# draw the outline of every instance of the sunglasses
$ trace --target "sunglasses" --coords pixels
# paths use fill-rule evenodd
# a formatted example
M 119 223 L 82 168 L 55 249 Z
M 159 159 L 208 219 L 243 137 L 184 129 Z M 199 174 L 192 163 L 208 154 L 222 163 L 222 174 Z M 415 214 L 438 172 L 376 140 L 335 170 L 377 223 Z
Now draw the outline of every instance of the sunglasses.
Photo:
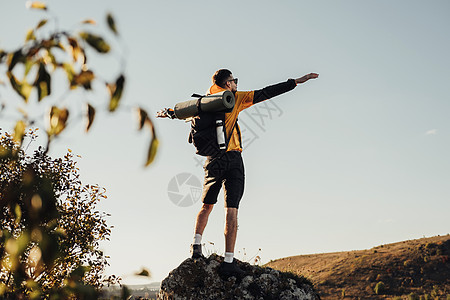
M 228 82 L 233 81 L 234 81 L 235 84 L 239 83 L 238 82 L 238 78 L 236 78 L 228 80 Z

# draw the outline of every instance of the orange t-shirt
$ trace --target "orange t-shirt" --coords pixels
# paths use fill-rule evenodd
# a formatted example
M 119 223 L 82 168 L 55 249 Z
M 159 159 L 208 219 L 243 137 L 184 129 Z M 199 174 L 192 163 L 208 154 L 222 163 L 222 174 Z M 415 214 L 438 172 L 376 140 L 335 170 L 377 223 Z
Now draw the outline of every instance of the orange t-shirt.
M 245 92 L 237 91 L 235 94 L 235 105 L 233 109 L 230 113 L 225 113 L 225 124 L 226 132 L 227 136 L 230 136 L 230 131 L 232 130 L 240 112 L 245 109 L 253 105 L 254 91 L 249 91 Z M 237 151 L 242 152 L 242 146 L 239 141 L 239 135 L 237 130 L 239 129 L 239 124 L 236 124 L 237 129 L 235 127 L 230 138 L 228 146 L 227 151 Z M 208 91 L 208 94 L 213 94 L 226 90 L 214 84 Z

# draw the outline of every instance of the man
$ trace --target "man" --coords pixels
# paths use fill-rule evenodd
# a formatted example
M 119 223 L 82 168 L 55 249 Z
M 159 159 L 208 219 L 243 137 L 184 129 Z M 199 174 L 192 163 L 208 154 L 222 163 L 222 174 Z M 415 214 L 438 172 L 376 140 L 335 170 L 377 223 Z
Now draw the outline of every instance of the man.
M 231 71 L 224 69 L 217 70 L 212 78 L 212 85 L 207 94 L 214 94 L 226 90 L 233 92 L 235 96 L 235 106 L 231 112 L 225 114 L 225 120 L 226 134 L 229 139 L 227 151 L 222 155 L 215 157 L 207 157 L 204 167 L 205 175 L 202 197 L 203 204 L 197 216 L 195 225 L 194 240 L 192 247 L 192 258 L 197 259 L 202 257 L 201 241 L 203 233 L 208 221 L 209 216 L 215 204 L 222 185 L 224 189 L 225 207 L 225 258 L 219 269 L 225 275 L 240 275 L 244 273 L 234 262 L 234 251 L 237 233 L 238 222 L 237 220 L 239 204 L 244 192 L 244 167 L 241 154 L 242 148 L 239 125 L 236 123 L 238 116 L 241 111 L 258 103 L 289 91 L 308 80 L 318 78 L 318 74 L 312 73 L 296 79 L 290 79 L 284 82 L 253 91 L 241 92 L 237 90 L 238 79 L 233 77 Z M 174 110 L 166 109 L 157 113 L 157 117 L 167 117 L 174 118 Z

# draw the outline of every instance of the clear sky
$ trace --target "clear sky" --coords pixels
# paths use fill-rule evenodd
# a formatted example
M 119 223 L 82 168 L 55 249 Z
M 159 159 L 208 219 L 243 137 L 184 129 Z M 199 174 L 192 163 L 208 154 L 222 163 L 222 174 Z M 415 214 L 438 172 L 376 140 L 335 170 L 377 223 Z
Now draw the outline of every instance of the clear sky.
M 53 13 L 59 16 L 60 28 L 71 28 L 83 19 L 96 19 L 101 29 L 107 12 L 113 12 L 127 53 L 127 84 L 122 105 L 140 105 L 154 114 L 158 109 L 189 99 L 192 92 L 203 93 L 210 85 L 210 77 L 218 68 L 229 68 L 239 80 L 238 90 L 252 90 L 312 72 L 320 73 L 320 77 L 268 102 L 248 109 L 240 118 L 244 139 L 244 161 L 246 169 L 246 190 L 240 208 L 236 258 L 247 260 L 261 249 L 262 262 L 293 255 L 369 248 L 382 244 L 450 232 L 450 159 L 450 37 L 450 3 L 444 0 L 352 1 L 255 1 L 135 1 L 55 1 L 46 1 Z M 143 166 L 149 140 L 144 133 L 137 133 L 131 114 L 124 111 L 112 116 L 100 114 L 90 134 L 83 134 L 83 125 L 73 126 L 54 146 L 50 155 L 62 155 L 69 148 L 82 157 L 79 164 L 84 182 L 104 186 L 109 197 L 99 208 L 112 214 L 108 223 L 114 226 L 110 242 L 101 245 L 111 258 L 108 272 L 123 276 L 130 283 L 133 278 L 129 275 L 146 266 L 153 274 L 152 281 L 159 281 L 188 257 L 194 222 L 200 202 L 187 207 L 176 206 L 168 196 L 169 182 L 178 174 L 187 173 L 202 180 L 202 168 L 196 164 L 194 148 L 186 142 L 190 125 L 181 121 L 154 120 L 161 143 L 155 163 L 145 170 Z M 0 0 L 0 48 L 12 50 L 17 47 L 27 31 L 46 15 L 41 12 L 25 10 L 25 1 Z M 224 252 L 222 193 L 204 235 L 208 251 Z M 104 64 L 100 70 L 106 74 L 115 74 L 117 67 Z M 6 120 L 0 120 L 2 128 L 6 128 Z M 185 187 L 179 193 L 188 193 Z

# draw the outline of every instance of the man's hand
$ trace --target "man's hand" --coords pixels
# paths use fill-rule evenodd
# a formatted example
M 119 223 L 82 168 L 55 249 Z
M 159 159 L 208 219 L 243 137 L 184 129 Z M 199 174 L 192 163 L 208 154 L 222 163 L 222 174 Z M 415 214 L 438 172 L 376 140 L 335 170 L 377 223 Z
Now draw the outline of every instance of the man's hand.
M 165 108 L 157 112 L 156 117 L 159 118 L 168 118 L 175 119 L 174 110 L 169 108 Z
M 311 79 L 315 79 L 318 78 L 319 74 L 315 73 L 311 73 L 309 74 L 308 74 L 302 77 L 295 79 L 295 83 L 298 84 L 304 83 L 305 82 Z

